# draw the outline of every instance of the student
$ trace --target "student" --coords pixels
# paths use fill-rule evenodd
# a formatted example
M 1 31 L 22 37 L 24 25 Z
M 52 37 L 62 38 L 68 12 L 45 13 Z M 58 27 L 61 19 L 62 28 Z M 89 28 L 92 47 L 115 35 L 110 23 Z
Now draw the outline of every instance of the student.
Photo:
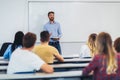
M 32 33 L 28 32 L 23 38 L 23 48 L 18 48 L 12 53 L 11 58 L 8 65 L 7 72 L 8 74 L 21 73 L 29 72 L 33 72 L 37 70 L 41 70 L 40 69 L 47 73 L 51 73 L 53 72 L 53 68 L 47 64 L 36 55 L 30 51 L 33 49 L 36 39 L 36 35 Z
M 118 37 L 114 42 L 114 47 L 117 53 L 120 53 L 120 37 Z
M 51 35 L 50 34 L 50 38 L 49 45 L 50 45 L 54 47 L 58 50 L 61 55 L 62 53 L 60 45 L 60 42 L 59 42 L 62 35 L 61 27 L 59 23 L 54 20 L 54 14 L 56 14 L 52 11 L 48 12 L 49 23 L 48 21 L 44 26 L 44 30 L 48 31 Z
M 40 39 L 41 37 L 40 41 L 41 39 L 41 44 L 34 47 L 33 52 L 34 52 L 42 59 L 47 63 L 53 63 L 54 62 L 54 58 L 56 58 L 60 61 L 62 62 L 65 60 L 63 58 L 59 53 L 57 49 L 49 45 L 48 46 L 50 36 L 48 31 L 42 31 L 40 34 Z
M 89 72 L 90 74 L 93 70 L 93 76 L 94 80 L 120 80 L 120 55 L 117 55 L 114 51 L 113 49 L 111 36 L 107 33 L 106 32 L 102 32 L 97 36 L 96 45 L 97 53 L 98 53 L 93 59 L 87 67 L 83 69 L 83 75 L 89 75 Z
M 95 49 L 96 51 L 95 46 L 96 48 L 95 43 L 97 35 L 96 33 L 93 33 L 89 35 L 89 38 L 87 44 L 83 45 L 80 49 L 80 58 L 82 58 L 93 57 L 95 54 Z
M 22 39 L 24 35 L 25 34 L 21 31 L 17 31 L 19 32 L 16 32 L 14 39 L 14 40 L 13 44 L 9 45 L 4 54 L 4 56 L 3 54 L 4 59 L 8 59 L 9 60 L 12 53 L 16 48 L 21 47 L 22 47 Z

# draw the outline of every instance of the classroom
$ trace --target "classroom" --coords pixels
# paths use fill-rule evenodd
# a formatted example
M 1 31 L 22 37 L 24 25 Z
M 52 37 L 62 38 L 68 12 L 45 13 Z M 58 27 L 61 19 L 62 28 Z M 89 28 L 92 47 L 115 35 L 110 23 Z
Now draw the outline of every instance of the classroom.
M 40 34 L 44 29 L 45 24 L 49 21 L 48 14 L 49 10 L 54 12 L 54 20 L 60 24 L 62 35 L 59 40 L 61 48 L 61 55 L 64 59 L 64 62 L 59 62 L 58 60 L 54 60 L 54 64 L 50 64 L 53 68 L 55 72 L 51 74 L 46 74 L 40 71 L 36 72 L 34 76 L 34 74 L 29 74 L 24 76 L 24 74 L 10 75 L 6 74 L 8 66 L 9 61 L 5 60 L 3 56 L 0 56 L 0 80 L 18 80 L 16 79 L 25 80 L 29 79 L 32 80 L 37 80 L 41 79 L 46 80 L 46 79 L 55 80 L 94 80 L 93 78 L 93 74 L 91 74 L 87 76 L 83 76 L 82 73 L 83 68 L 84 68 L 89 65 L 89 62 L 93 61 L 93 56 L 92 58 L 88 56 L 89 57 L 85 58 L 80 57 L 81 50 L 82 46 L 88 44 L 88 40 L 90 36 L 90 34 L 95 33 L 98 35 L 102 32 L 107 32 L 103 34 L 107 34 L 108 33 L 110 35 L 112 40 L 112 44 L 114 44 L 114 41 L 119 37 L 120 37 L 120 7 L 120 0 L 0 0 L 0 29 L 0 49 L 2 49 L 2 47 L 3 43 L 8 42 L 13 43 L 14 39 L 14 37 L 17 31 L 22 31 L 25 35 L 29 32 L 33 33 L 35 34 L 37 39 L 36 40 L 35 45 L 38 45 L 42 43 L 40 38 Z M 1 50 L 0 53 L 2 53 Z

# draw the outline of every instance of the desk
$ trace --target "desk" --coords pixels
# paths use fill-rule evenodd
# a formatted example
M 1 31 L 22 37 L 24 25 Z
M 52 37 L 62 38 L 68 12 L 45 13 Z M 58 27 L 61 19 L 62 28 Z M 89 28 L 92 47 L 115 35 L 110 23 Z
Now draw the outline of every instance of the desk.
M 3 70 L 7 70 L 7 66 L 0 66 L 0 71 Z
M 75 59 L 64 59 L 64 62 L 60 62 L 56 60 L 55 59 L 54 64 L 58 64 L 63 63 L 61 64 L 68 63 L 87 63 L 91 61 L 93 59 L 89 58 L 83 59 L 77 58 L 73 58 Z M 8 65 L 9 61 L 7 60 L 0 60 L 0 65 Z
M 59 78 L 64 77 L 62 78 L 71 77 L 78 77 L 82 76 L 82 71 L 68 71 L 66 72 L 55 72 L 51 74 L 43 73 L 27 74 L 10 74 L 12 75 L 6 74 L 0 74 L 0 80 L 5 80 L 6 79 L 8 80 L 13 79 L 11 80 L 15 79 L 13 80 L 18 79 L 41 79 L 50 78 L 48 79 L 53 78 Z
M 77 54 L 73 55 L 62 55 L 63 58 L 66 59 L 79 58 L 79 55 Z M 1 58 L 0 56 L 0 60 L 4 60 L 4 59 L 3 55 Z
M 61 63 L 77 63 L 75 62 L 80 63 L 84 63 L 89 62 L 93 59 L 92 58 L 88 58 L 82 59 L 78 58 L 75 58 L 71 59 L 64 59 L 64 62 L 60 62 L 56 60 L 55 59 L 54 64 Z
M 4 58 L 5 57 L 0 57 L 0 60 L 3 60 Z
M 50 65 L 55 69 L 55 68 L 57 69 L 64 68 L 62 69 L 75 68 L 82 68 L 86 67 L 89 63 L 84 63 L 80 64 L 54 64 Z M 7 70 L 7 66 L 0 66 L 0 70 L 5 71 Z
M 63 58 L 66 59 L 79 58 L 79 55 L 75 54 L 77 55 L 62 55 Z M 3 55 L 1 58 L 0 56 L 0 60 L 4 60 L 4 59 Z
M 78 58 L 79 58 L 79 55 L 77 54 L 73 55 L 62 55 L 63 58 L 66 59 Z
M 8 65 L 9 61 L 7 60 L 0 60 L 0 65 Z
M 51 66 L 55 68 L 72 68 L 76 67 L 77 69 L 77 67 L 82 68 L 86 67 L 89 63 L 83 63 L 81 64 L 52 64 Z

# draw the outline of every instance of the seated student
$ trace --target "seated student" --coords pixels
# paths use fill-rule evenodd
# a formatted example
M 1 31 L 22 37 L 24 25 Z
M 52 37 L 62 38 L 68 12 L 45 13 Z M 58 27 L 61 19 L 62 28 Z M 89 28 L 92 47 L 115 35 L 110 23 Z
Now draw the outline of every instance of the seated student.
M 36 70 L 40 70 L 40 69 L 47 73 L 51 73 L 53 72 L 53 68 L 47 64 L 36 55 L 32 52 L 31 52 L 34 46 L 36 39 L 36 35 L 32 33 L 28 32 L 23 38 L 23 48 L 18 48 L 12 53 L 11 58 L 8 65 L 7 72 L 8 74 L 21 73 L 30 72 L 34 72 Z
M 19 32 L 16 32 L 13 44 L 9 45 L 5 52 L 3 56 L 5 58 L 3 59 L 8 59 L 9 60 L 12 53 L 16 48 L 21 47 L 22 47 L 22 39 L 24 35 L 25 34 L 21 31 L 17 31 Z
M 120 53 L 120 37 L 118 37 L 114 42 L 114 47 L 117 53 Z
M 120 80 L 120 55 L 116 54 L 113 49 L 111 36 L 107 33 L 106 32 L 102 32 L 97 36 L 96 45 L 97 53 L 98 53 L 93 59 L 87 67 L 83 69 L 83 75 L 89 75 L 89 72 L 90 74 L 93 70 L 93 76 L 94 80 Z
M 47 63 L 53 63 L 54 62 L 54 58 L 56 58 L 60 61 L 62 62 L 65 60 L 63 58 L 59 53 L 57 49 L 49 45 L 48 45 L 50 37 L 49 32 L 48 31 L 44 31 L 40 33 L 41 40 L 41 44 L 34 47 L 33 52 L 34 52 L 42 59 Z
M 94 54 L 96 49 L 95 50 L 95 46 L 96 48 L 95 43 L 97 35 L 98 34 L 93 33 L 89 35 L 89 38 L 87 44 L 86 44 L 82 46 L 81 45 L 80 52 L 80 58 L 83 58 L 92 57 L 96 54 Z

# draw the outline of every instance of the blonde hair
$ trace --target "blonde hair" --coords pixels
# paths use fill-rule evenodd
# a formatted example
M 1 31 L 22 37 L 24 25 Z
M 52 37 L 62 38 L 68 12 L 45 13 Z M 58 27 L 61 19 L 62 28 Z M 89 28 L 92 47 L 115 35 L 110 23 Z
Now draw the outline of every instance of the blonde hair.
M 95 48 L 97 48 L 97 52 L 100 54 L 105 55 L 107 59 L 106 58 L 107 62 L 107 69 L 106 70 L 107 74 L 111 74 L 115 73 L 118 67 L 115 53 L 112 46 L 112 41 L 111 37 L 108 33 L 104 32 L 101 32 L 97 37 L 96 43 L 97 47 Z
M 89 36 L 89 38 L 87 44 L 90 50 L 92 58 L 93 57 L 94 57 L 96 50 L 96 48 L 95 43 L 97 34 L 93 33 Z

